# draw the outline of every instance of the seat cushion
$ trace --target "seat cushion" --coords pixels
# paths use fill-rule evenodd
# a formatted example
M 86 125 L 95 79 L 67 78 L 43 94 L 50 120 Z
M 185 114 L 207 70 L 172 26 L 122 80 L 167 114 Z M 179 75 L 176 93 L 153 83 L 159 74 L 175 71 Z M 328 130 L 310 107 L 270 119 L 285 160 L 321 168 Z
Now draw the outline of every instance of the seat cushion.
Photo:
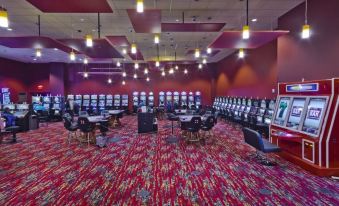
M 267 153 L 276 152 L 280 152 L 281 150 L 278 146 L 271 143 L 267 140 L 266 139 L 262 139 L 263 143 L 263 151 L 261 152 Z

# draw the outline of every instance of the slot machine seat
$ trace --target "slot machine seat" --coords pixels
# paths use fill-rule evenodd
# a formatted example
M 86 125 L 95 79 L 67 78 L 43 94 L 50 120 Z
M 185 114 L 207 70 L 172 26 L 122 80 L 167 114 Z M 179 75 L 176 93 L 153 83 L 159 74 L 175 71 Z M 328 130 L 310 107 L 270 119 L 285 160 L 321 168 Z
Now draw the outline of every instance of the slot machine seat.
M 260 154 L 260 152 L 265 154 L 268 153 L 276 153 L 281 151 L 280 147 L 271 143 L 267 140 L 262 138 L 262 136 L 256 131 L 249 128 L 243 128 L 244 139 L 246 143 L 255 148 L 256 150 L 256 152 L 255 157 L 259 159 L 261 163 L 265 165 L 270 166 L 276 165 L 276 163 L 272 162 L 267 159 L 267 157 L 262 157 Z
M 210 116 L 204 121 L 203 121 L 200 129 L 205 132 L 204 137 L 205 140 L 207 136 L 206 133 L 208 133 L 208 138 L 212 137 L 212 135 L 211 131 L 214 126 L 216 123 L 215 117 L 214 116 Z
M 202 124 L 201 117 L 193 117 L 190 122 L 187 128 L 187 130 L 189 133 L 189 139 L 186 141 L 200 141 L 199 132 L 201 128 L 201 122 Z
M 40 123 L 44 123 L 46 127 L 47 126 L 48 128 L 48 123 L 50 120 L 50 116 L 48 111 L 38 110 L 37 113 L 38 119 L 38 123 L 40 127 Z
M 68 143 L 70 143 L 72 139 L 73 138 L 77 138 L 77 136 L 76 132 L 79 128 L 77 124 L 72 122 L 72 117 L 67 113 L 68 115 L 65 114 L 63 117 L 64 122 L 64 126 L 65 128 L 68 132 Z
M 91 135 L 93 132 L 95 128 L 95 125 L 91 124 L 88 119 L 87 117 L 79 117 L 78 120 L 78 124 L 79 130 L 85 135 L 83 136 L 87 138 L 85 139 L 83 139 L 87 142 L 88 146 L 90 143 Z

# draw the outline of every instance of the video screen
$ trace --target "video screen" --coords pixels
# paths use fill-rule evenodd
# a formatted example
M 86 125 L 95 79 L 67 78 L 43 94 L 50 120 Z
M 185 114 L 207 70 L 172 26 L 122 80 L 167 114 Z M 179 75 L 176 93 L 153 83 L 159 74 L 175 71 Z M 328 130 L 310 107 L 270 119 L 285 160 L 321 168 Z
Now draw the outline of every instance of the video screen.
M 285 120 L 287 115 L 287 113 L 290 103 L 290 98 L 288 97 L 282 97 L 279 102 L 277 112 L 275 118 L 274 123 L 278 125 L 284 125 Z
M 265 111 L 265 109 L 260 108 L 259 111 L 260 115 L 264 115 Z
M 245 110 L 245 106 L 241 106 L 241 110 L 239 111 L 244 111 Z
M 16 106 L 17 110 L 29 110 L 29 105 L 27 104 L 17 104 Z
M 257 122 L 262 123 L 263 121 L 263 117 L 261 116 L 257 116 Z
M 247 106 L 245 111 L 248 113 L 250 112 L 251 107 L 249 106 Z
M 50 106 L 49 104 L 43 104 L 43 107 L 47 110 L 49 110 Z
M 271 119 L 267 118 L 265 118 L 264 122 L 267 124 L 271 124 Z
M 290 128 L 297 129 L 299 127 L 303 112 L 305 104 L 306 98 L 295 98 L 292 103 L 292 106 L 290 112 L 289 118 L 286 126 Z
M 3 109 L 9 108 L 7 109 L 11 110 L 15 110 L 15 105 L 13 104 L 6 104 L 8 105 L 3 105 Z
M 311 98 L 309 104 L 307 108 L 307 112 L 305 120 L 303 124 L 302 131 L 316 135 L 318 135 L 320 130 L 321 122 L 322 119 L 325 111 L 326 99 L 324 98 Z

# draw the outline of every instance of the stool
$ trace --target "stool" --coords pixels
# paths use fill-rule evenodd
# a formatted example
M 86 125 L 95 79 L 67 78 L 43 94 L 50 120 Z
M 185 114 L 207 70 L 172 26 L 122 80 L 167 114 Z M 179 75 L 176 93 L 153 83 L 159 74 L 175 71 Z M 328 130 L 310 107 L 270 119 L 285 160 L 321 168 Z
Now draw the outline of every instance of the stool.
M 19 132 L 20 128 L 19 126 L 12 126 L 5 128 L 5 130 L 12 133 L 12 141 L 9 143 L 17 143 L 16 134 L 17 133 Z
M 173 143 L 178 141 L 178 137 L 174 135 L 174 126 L 173 122 L 176 121 L 180 120 L 179 119 L 178 117 L 172 114 L 171 113 L 168 117 L 168 120 L 171 121 L 171 129 L 172 131 L 171 136 L 167 137 L 166 141 L 170 143 Z

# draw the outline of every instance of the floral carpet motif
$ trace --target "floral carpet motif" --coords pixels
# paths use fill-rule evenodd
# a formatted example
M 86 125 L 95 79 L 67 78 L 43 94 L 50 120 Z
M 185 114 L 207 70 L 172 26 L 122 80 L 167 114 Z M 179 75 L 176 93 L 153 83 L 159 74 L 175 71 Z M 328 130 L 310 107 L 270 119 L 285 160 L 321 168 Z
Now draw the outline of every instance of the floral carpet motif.
M 171 135 L 171 128 L 167 127 L 171 122 L 165 121 L 159 121 L 159 132 L 155 134 L 137 134 L 137 121 L 136 116 L 125 116 L 122 120 L 123 128 L 113 129 L 107 134 L 111 140 L 106 148 L 99 148 L 95 146 L 80 145 L 75 141 L 70 144 L 66 141 L 68 132 L 64 129 L 62 123 L 53 123 L 34 131 L 18 134 L 19 143 L 11 145 L 7 144 L 0 144 L 0 205 L 143 205 L 294 205 L 339 205 L 339 182 L 332 179 L 315 176 L 293 164 L 275 155 L 269 157 L 277 162 L 279 166 L 271 167 L 263 166 L 247 156 L 253 153 L 253 149 L 244 143 L 240 127 L 219 121 L 213 129 L 214 138 L 205 145 L 193 144 L 186 144 L 183 140 L 167 142 L 166 138 Z M 175 128 L 175 135 L 180 136 L 179 128 Z

